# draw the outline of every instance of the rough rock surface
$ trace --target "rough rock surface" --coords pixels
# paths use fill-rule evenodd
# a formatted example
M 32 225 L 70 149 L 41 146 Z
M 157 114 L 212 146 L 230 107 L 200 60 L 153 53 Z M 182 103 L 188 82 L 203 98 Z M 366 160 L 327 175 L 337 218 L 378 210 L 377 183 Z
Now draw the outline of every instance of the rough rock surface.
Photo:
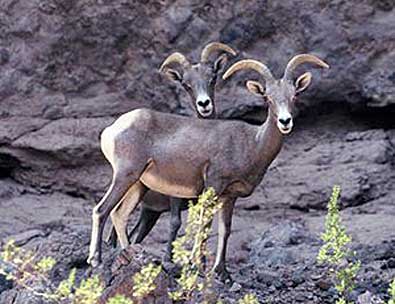
M 123 294 L 129 298 L 134 299 L 133 294 L 133 288 L 134 284 L 133 279 L 133 275 L 140 271 L 142 268 L 150 263 L 158 264 L 162 261 L 156 257 L 143 249 L 140 245 L 135 245 L 129 247 L 118 256 L 114 261 L 108 278 L 106 278 L 109 283 L 99 302 L 105 304 L 109 298 L 113 297 L 119 294 Z M 156 289 L 151 294 L 144 298 L 144 303 L 164 303 L 162 304 L 172 303 L 168 296 L 168 291 L 173 283 L 163 267 L 162 270 L 154 282 Z
M 317 233 L 324 220 L 320 217 L 321 224 L 316 227 L 316 219 L 298 219 L 282 221 L 278 224 L 274 224 L 252 243 L 249 259 L 237 272 L 242 292 L 250 291 L 258 294 L 261 299 L 273 303 L 333 303 L 336 296 L 336 292 L 328 270 L 324 266 L 316 264 L 316 257 L 321 244 Z M 376 231 L 381 229 L 381 236 L 373 241 L 366 238 L 357 241 L 354 247 L 362 266 L 359 272 L 355 290 L 352 294 L 353 300 L 357 303 L 381 303 L 379 302 L 365 302 L 367 297 L 384 300 L 388 299 L 388 283 L 395 274 L 395 268 L 393 262 L 395 245 L 393 226 L 378 227 L 381 223 L 376 223 Z M 355 217 L 367 222 L 374 222 L 365 215 L 360 215 Z M 222 295 L 226 298 L 231 298 L 236 296 L 228 292 Z M 361 234 L 349 227 L 351 234 L 355 236 Z M 351 225 L 348 218 L 345 225 Z M 388 207 L 387 212 L 394 212 Z M 346 219 L 348 214 L 343 214 Z
M 105 253 L 103 265 L 92 271 L 86 262 L 86 248 L 89 242 L 89 227 L 86 225 L 77 226 L 73 225 L 72 228 L 58 226 L 54 229 L 50 231 L 38 230 L 25 232 L 14 236 L 16 244 L 36 253 L 36 259 L 39 260 L 44 257 L 53 257 L 58 261 L 50 274 L 51 281 L 54 287 L 58 286 L 59 282 L 68 277 L 71 270 L 75 268 L 77 271 L 77 282 L 89 276 L 97 274 L 106 288 L 98 303 L 106 303 L 109 298 L 121 294 L 133 299 L 133 275 L 138 272 L 149 263 L 160 263 L 160 258 L 145 250 L 139 245 L 131 246 L 120 254 L 115 250 L 109 250 Z M 31 292 L 19 287 L 12 288 L 12 282 L 6 281 L 4 277 L 0 277 L 0 303 L 29 304 L 43 304 L 48 302 L 37 296 L 32 296 Z M 163 269 L 155 281 L 157 287 L 153 293 L 144 299 L 144 303 L 171 303 L 168 297 L 167 291 L 170 285 L 169 275 Z M 29 286 L 39 290 L 40 286 L 36 281 Z
M 136 107 L 148 107 L 163 111 L 190 112 L 185 93 L 158 74 L 157 68 L 166 55 L 177 49 L 196 59 L 201 46 L 210 41 L 219 40 L 230 44 L 240 51 L 240 56 L 258 58 L 268 62 L 276 75 L 280 75 L 291 56 L 301 52 L 313 52 L 330 62 L 331 70 L 324 72 L 314 72 L 315 81 L 302 99 L 300 110 L 312 105 L 332 108 L 333 104 L 348 104 L 357 109 L 385 108 L 392 111 L 395 103 L 395 53 L 395 12 L 392 1 L 306 1 L 302 3 L 291 1 L 218 1 L 214 3 L 187 0 L 179 1 L 151 1 L 148 5 L 124 0 L 95 2 L 86 0 L 70 1 L 66 4 L 53 0 L 18 1 L 0 0 L 0 97 L 2 106 L 0 112 L 0 166 L 8 168 L 13 179 L 25 185 L 71 193 L 88 198 L 100 196 L 108 182 L 109 168 L 105 166 L 98 148 L 98 134 L 118 115 Z M 261 122 L 263 111 L 262 103 L 244 90 L 245 74 L 226 84 L 219 84 L 218 104 L 223 117 L 240 117 Z M 303 173 L 311 175 L 308 165 Z M 314 149 L 308 154 L 320 153 Z M 360 148 L 350 143 L 350 148 Z M 330 147 L 335 150 L 341 147 Z
M 157 69 L 163 59 L 176 49 L 196 60 L 203 44 L 216 40 L 228 43 L 241 52 L 238 58 L 249 57 L 265 60 L 279 77 L 290 57 L 300 52 L 313 52 L 329 62 L 331 69 L 327 71 L 313 71 L 313 83 L 299 101 L 294 133 L 286 138 L 284 148 L 253 195 L 238 201 L 229 251 L 229 263 L 242 288 L 233 288 L 231 293 L 224 292 L 224 297 L 234 299 L 249 289 L 265 299 L 270 292 L 281 304 L 292 298 L 301 303 L 326 301 L 334 291 L 319 293 L 312 278 L 292 286 L 292 276 L 311 275 L 317 270 L 311 262 L 317 247 L 317 236 L 323 224 L 323 211 L 333 183 L 342 185 L 342 205 L 347 222 L 366 263 L 366 278 L 372 276 L 371 286 L 364 284 L 358 293 L 362 298 L 383 297 L 394 264 L 393 249 L 394 236 L 395 168 L 395 3 L 389 0 L 335 1 L 274 1 L 266 0 L 238 1 L 156 0 L 147 2 L 123 0 L 108 1 L 78 0 L 0 0 L 0 245 L 10 238 L 16 239 L 21 246 L 41 246 L 62 262 L 61 270 L 54 280 L 61 278 L 72 265 L 79 265 L 81 277 L 86 271 L 85 265 L 92 207 L 106 189 L 112 172 L 99 151 L 99 133 L 122 113 L 138 107 L 146 107 L 166 112 L 191 114 L 187 95 L 179 88 L 157 73 Z M 259 124 L 265 117 L 265 108 L 261 100 L 251 95 L 243 88 L 248 75 L 256 79 L 256 74 L 245 73 L 218 85 L 218 108 L 223 118 L 236 118 Z M 267 238 L 277 230 L 271 223 L 290 219 L 297 221 L 286 225 L 291 230 L 301 224 L 307 229 L 302 240 L 308 261 L 292 256 L 298 246 L 286 241 L 267 247 Z M 167 234 L 168 216 L 164 216 L 144 244 L 158 256 L 162 255 Z M 0 303 L 27 303 L 28 295 L 16 289 L 0 275 Z M 252 272 L 251 261 L 255 259 L 266 266 Z M 280 266 L 279 273 L 269 268 L 272 263 Z M 286 263 L 290 258 L 295 260 L 291 267 Z M 253 286 L 247 282 L 259 282 Z

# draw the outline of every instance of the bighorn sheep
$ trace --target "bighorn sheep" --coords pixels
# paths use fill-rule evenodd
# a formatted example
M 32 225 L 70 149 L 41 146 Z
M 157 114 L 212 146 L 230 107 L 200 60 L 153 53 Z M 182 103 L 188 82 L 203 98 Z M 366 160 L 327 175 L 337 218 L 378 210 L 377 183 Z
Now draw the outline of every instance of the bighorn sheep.
M 260 73 L 265 81 L 265 87 L 256 81 L 247 81 L 247 87 L 250 91 L 263 97 L 269 107 L 267 120 L 260 126 L 253 126 L 241 121 L 201 120 L 162 113 L 146 109 L 139 109 L 124 114 L 109 127 L 104 130 L 101 137 L 101 145 L 103 152 L 113 169 L 113 180 L 106 194 L 94 209 L 92 215 L 92 232 L 88 262 L 94 266 L 101 262 L 101 247 L 104 224 L 111 211 L 128 191 L 131 207 L 135 208 L 145 192 L 149 189 L 171 196 L 185 198 L 196 198 L 205 187 L 210 186 L 214 188 L 223 206 L 219 212 L 217 253 L 213 269 L 226 277 L 225 259 L 227 243 L 230 232 L 234 203 L 237 198 L 249 196 L 261 181 L 268 167 L 280 151 L 284 134 L 290 133 L 293 125 L 292 114 L 295 102 L 295 96 L 307 88 L 311 81 L 312 73 L 304 73 L 294 82 L 291 77 L 294 70 L 298 65 L 308 62 L 326 68 L 330 67 L 314 55 L 302 54 L 290 60 L 281 79 L 276 80 L 266 65 L 256 60 L 242 60 L 231 66 L 223 76 L 224 80 L 238 70 L 252 69 Z
M 205 46 L 201 53 L 200 62 L 196 64 L 192 64 L 181 54 L 177 52 L 170 55 L 162 64 L 159 72 L 163 72 L 173 80 L 179 82 L 188 93 L 190 97 L 198 118 L 216 118 L 216 108 L 214 100 L 215 87 L 217 82 L 218 74 L 226 64 L 228 55 L 236 56 L 236 52 L 230 47 L 224 44 L 216 42 L 212 42 Z M 152 191 L 148 191 L 143 200 L 140 217 L 130 236 L 132 243 L 140 243 L 151 230 L 162 213 L 171 210 L 171 222 L 166 259 L 171 259 L 172 249 L 172 244 L 176 237 L 181 224 L 181 209 L 185 209 L 187 205 L 187 199 L 171 198 L 162 194 Z M 125 199 L 111 212 L 111 217 L 113 222 L 117 222 L 119 227 L 123 225 L 120 238 L 123 249 L 127 246 L 126 228 L 128 218 L 129 200 Z M 117 237 L 113 226 L 112 225 L 107 241 L 112 243 L 115 247 Z M 222 53 L 214 62 L 210 61 L 210 57 L 214 52 L 218 52 Z M 182 72 L 169 68 L 172 64 L 181 66 Z

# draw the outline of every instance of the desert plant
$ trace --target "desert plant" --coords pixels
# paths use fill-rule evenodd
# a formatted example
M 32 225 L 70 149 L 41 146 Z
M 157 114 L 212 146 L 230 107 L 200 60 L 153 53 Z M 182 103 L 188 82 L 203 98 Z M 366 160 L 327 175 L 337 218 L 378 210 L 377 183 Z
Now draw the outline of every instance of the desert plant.
M 388 304 L 395 304 L 395 277 L 392 282 L 389 287 L 388 291 L 390 296 L 390 300 L 389 300 Z
M 211 224 L 214 216 L 221 207 L 217 197 L 213 188 L 209 188 L 201 195 L 200 195 L 196 204 L 190 203 L 186 227 L 184 236 L 178 238 L 173 244 L 173 256 L 174 262 L 181 266 L 181 276 L 177 279 L 178 289 L 169 293 L 170 297 L 174 300 L 190 300 L 196 291 L 202 291 L 207 297 L 211 296 L 209 291 L 213 274 L 207 271 L 203 261 L 207 261 L 210 254 L 207 245 L 207 240 L 211 231 Z
M 16 246 L 13 240 L 10 240 L 4 247 L 0 257 L 0 274 L 5 275 L 7 280 L 11 280 L 15 283 L 30 291 L 34 295 L 44 298 L 49 301 L 55 301 L 57 297 L 54 289 L 47 277 L 47 275 L 55 264 L 54 258 L 46 257 L 38 261 L 34 253 L 31 251 L 24 250 Z M 33 288 L 31 282 L 37 282 L 40 288 Z
M 4 247 L 0 256 L 0 273 L 6 276 L 6 279 L 11 280 L 16 284 L 26 289 L 33 295 L 45 299 L 47 303 L 76 304 L 96 304 L 103 291 L 104 287 L 98 276 L 95 276 L 82 280 L 78 285 L 76 281 L 76 269 L 72 269 L 66 279 L 61 281 L 57 287 L 49 280 L 48 275 L 57 262 L 52 257 L 45 257 L 38 260 L 33 252 L 17 247 L 13 241 L 9 241 Z M 121 302 L 119 295 L 108 300 L 112 304 L 128 304 L 133 302 Z
M 156 266 L 151 263 L 141 269 L 140 272 L 136 273 L 134 276 L 133 296 L 140 300 L 141 300 L 152 292 L 156 289 L 155 281 L 162 269 L 161 265 Z
M 123 295 L 117 295 L 111 298 L 107 301 L 107 304 L 133 304 L 133 302 L 132 300 L 128 298 Z
M 259 302 L 256 296 L 257 295 L 251 294 L 246 294 L 243 298 L 238 301 L 238 304 L 259 304 Z
M 103 285 L 98 276 L 96 275 L 92 277 L 85 280 L 81 281 L 80 286 L 76 288 L 73 299 L 73 303 L 90 304 L 95 304 L 100 297 L 104 289 Z
M 335 304 L 344 304 L 353 303 L 348 300 L 350 292 L 355 288 L 355 282 L 356 276 L 360 267 L 360 261 L 355 259 L 355 253 L 350 249 L 351 237 L 347 234 L 346 229 L 342 223 L 338 203 L 341 190 L 339 186 L 334 186 L 331 197 L 328 204 L 328 211 L 325 223 L 325 232 L 320 236 L 324 243 L 320 249 L 317 259 L 319 263 L 324 263 L 329 265 L 329 270 L 335 281 L 335 287 L 339 294 L 339 298 Z

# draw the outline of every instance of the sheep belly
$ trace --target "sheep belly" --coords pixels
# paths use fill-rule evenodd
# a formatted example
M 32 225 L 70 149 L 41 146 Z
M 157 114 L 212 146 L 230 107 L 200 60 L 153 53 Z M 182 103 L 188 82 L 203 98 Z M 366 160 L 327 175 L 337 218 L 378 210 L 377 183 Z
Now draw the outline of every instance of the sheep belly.
M 172 168 L 160 167 L 155 164 L 155 162 L 151 162 L 139 179 L 150 189 L 157 192 L 174 197 L 187 198 L 193 198 L 199 195 L 203 188 L 203 176 L 197 172 L 195 174 L 191 174 L 190 168 L 183 170 L 177 170 L 173 166 Z

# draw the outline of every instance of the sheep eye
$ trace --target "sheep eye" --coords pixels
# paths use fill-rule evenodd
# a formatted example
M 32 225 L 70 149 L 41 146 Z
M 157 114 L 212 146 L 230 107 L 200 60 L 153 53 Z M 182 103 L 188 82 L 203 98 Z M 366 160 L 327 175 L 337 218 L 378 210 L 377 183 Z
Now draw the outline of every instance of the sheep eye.
M 187 83 L 183 82 L 182 84 L 186 90 L 191 91 L 192 90 L 191 86 Z

